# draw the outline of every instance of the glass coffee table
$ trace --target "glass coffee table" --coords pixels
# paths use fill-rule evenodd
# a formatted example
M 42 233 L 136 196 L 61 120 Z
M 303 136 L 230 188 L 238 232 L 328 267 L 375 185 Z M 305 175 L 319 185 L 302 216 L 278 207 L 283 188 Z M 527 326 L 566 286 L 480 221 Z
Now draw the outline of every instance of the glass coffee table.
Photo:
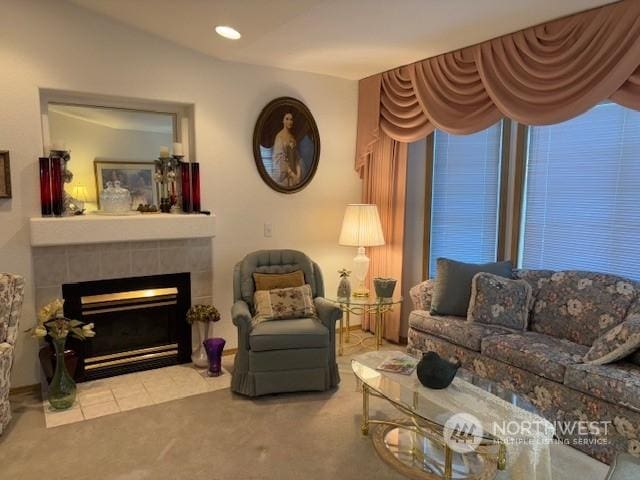
M 325 297 L 332 302 L 338 304 L 344 315 L 340 318 L 339 337 L 339 345 L 338 354 L 343 356 L 344 344 L 347 343 L 351 346 L 361 345 L 368 346 L 364 343 L 371 338 L 375 341 L 372 347 L 378 350 L 382 344 L 385 326 L 385 319 L 386 313 L 393 311 L 394 307 L 401 304 L 404 299 L 400 296 L 396 296 L 389 298 L 384 298 L 378 297 L 372 292 L 368 297 Z M 375 337 L 358 336 L 358 341 L 351 344 L 350 321 L 350 316 L 352 313 L 358 315 L 372 314 L 375 315 Z M 344 325 L 346 321 L 346 332 L 343 339 Z
M 375 351 L 356 356 L 351 363 L 353 372 L 361 385 L 363 406 L 361 432 L 367 436 L 371 425 L 376 425 L 373 434 L 374 446 L 380 457 L 412 479 L 493 479 L 498 470 L 507 470 L 508 478 L 516 480 L 546 480 L 551 478 L 549 448 L 555 431 L 553 425 L 535 413 L 535 407 L 523 398 L 502 388 L 496 383 L 482 379 L 465 370 L 459 370 L 452 384 L 444 390 L 434 390 L 423 386 L 417 378 L 415 369 L 410 376 L 376 369 L 386 360 L 407 355 L 398 351 Z M 371 396 L 385 400 L 403 415 L 399 418 L 370 418 L 369 403 Z

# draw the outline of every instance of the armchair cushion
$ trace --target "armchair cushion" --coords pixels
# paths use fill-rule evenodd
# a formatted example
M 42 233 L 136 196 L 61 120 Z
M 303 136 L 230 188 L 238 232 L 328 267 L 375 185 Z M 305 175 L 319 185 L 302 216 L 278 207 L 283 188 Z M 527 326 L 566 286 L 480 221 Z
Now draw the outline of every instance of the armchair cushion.
M 269 320 L 282 320 L 294 318 L 307 317 L 311 318 L 316 316 L 316 312 L 309 284 L 304 286 L 269 290 L 271 291 L 262 290 L 256 291 L 254 296 L 255 314 L 252 323 L 254 327 L 259 323 Z
M 249 335 L 249 343 L 251 351 L 255 352 L 276 350 L 314 348 L 321 348 L 330 346 L 329 335 L 329 330 L 320 322 L 316 319 L 310 318 L 298 318 L 300 319 L 278 320 L 274 320 L 260 323 L 254 326 Z
M 304 274 L 301 269 L 288 273 L 261 273 L 255 272 L 253 275 L 256 291 L 278 289 L 303 286 L 305 282 Z
M 324 292 L 320 292 L 321 286 L 317 284 L 317 281 L 314 270 L 314 265 L 310 258 L 301 252 L 293 250 L 263 250 L 249 254 L 240 262 L 238 271 L 239 275 L 239 285 L 241 297 L 244 301 L 251 305 L 253 301 L 253 297 L 255 290 L 255 285 L 253 277 L 253 273 L 290 273 L 300 269 L 304 273 L 305 283 L 309 284 L 312 292 L 312 296 L 322 296 Z

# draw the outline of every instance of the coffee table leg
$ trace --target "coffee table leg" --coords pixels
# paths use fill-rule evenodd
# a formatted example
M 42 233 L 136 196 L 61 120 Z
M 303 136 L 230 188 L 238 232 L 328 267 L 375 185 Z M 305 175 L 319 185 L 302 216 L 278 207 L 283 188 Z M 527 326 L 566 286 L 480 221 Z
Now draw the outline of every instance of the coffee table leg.
M 369 387 L 365 384 L 362 385 L 363 393 L 363 411 L 361 427 L 361 431 L 363 435 L 368 435 L 369 429 Z
M 445 447 L 445 464 L 444 479 L 447 480 L 451 480 L 452 478 L 452 469 L 453 453 L 451 449 L 445 444 L 444 449 Z

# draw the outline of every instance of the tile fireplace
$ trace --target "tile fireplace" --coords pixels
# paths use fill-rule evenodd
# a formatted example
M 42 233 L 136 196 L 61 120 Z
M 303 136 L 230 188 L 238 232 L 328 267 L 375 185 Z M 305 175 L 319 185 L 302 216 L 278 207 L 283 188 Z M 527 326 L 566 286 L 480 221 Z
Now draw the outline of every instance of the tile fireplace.
M 69 347 L 76 351 L 79 357 L 79 363 L 76 380 L 84 381 L 177 364 L 190 362 L 191 346 L 191 327 L 186 321 L 186 313 L 191 304 L 191 282 L 189 272 L 68 283 L 62 284 L 62 292 L 65 303 L 65 316 L 95 325 L 96 336 L 83 342 L 73 339 L 69 339 Z

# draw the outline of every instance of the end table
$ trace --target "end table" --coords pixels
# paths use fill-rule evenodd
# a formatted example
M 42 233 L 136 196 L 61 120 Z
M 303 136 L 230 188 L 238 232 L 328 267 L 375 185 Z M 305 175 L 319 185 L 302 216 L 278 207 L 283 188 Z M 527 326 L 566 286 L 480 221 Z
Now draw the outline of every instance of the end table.
M 350 343 L 350 313 L 358 315 L 375 314 L 375 345 L 371 348 L 379 349 L 382 343 L 386 313 L 392 311 L 395 305 L 400 305 L 404 299 L 400 296 L 396 296 L 389 298 L 379 298 L 372 292 L 370 296 L 366 297 L 326 297 L 332 302 L 338 304 L 344 315 L 340 318 L 339 337 L 339 347 L 338 354 L 343 356 L 344 343 L 343 338 L 344 326 L 343 324 L 346 319 L 346 343 Z M 364 342 L 369 338 L 365 337 L 352 346 L 360 344 L 365 345 Z

